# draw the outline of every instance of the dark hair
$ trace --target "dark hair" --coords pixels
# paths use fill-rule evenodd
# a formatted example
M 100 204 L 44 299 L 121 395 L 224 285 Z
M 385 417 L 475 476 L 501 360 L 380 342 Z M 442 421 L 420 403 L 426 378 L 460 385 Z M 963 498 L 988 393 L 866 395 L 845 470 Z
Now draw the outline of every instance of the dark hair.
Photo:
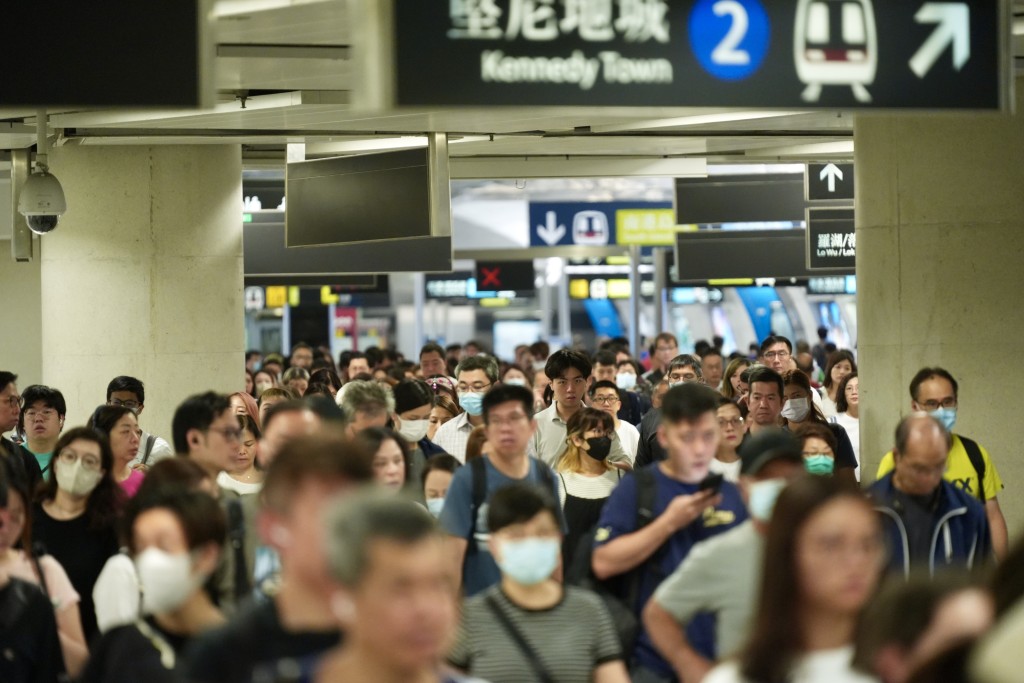
M 782 376 L 774 370 L 765 366 L 758 366 L 755 368 L 749 368 L 748 385 L 752 387 L 755 382 L 762 383 L 770 383 L 776 385 L 780 399 L 784 396 L 785 381 Z
M 615 366 L 616 362 L 615 353 L 609 350 L 600 350 L 593 357 L 593 365 L 599 365 L 609 366 L 607 365 Z
M 172 420 L 172 429 L 175 451 L 180 454 L 185 454 L 189 452 L 187 433 L 193 429 L 205 432 L 220 415 L 231 408 L 229 398 L 225 395 L 211 391 L 191 396 L 178 406 Z
M 560 378 L 569 370 L 573 368 L 579 371 L 584 379 L 589 378 L 592 372 L 592 366 L 588 358 L 580 352 L 568 349 L 561 349 L 550 356 L 547 361 L 544 370 L 546 376 L 552 380 Z
M 909 580 L 901 576 L 889 578 L 863 612 L 857 627 L 855 641 L 854 667 L 871 675 L 875 675 L 875 661 L 880 651 L 887 646 L 897 646 L 908 652 L 913 649 L 928 628 L 942 602 L 956 593 L 976 587 L 965 577 L 952 572 L 937 573 L 934 577 L 921 574 L 912 576 Z
M 836 409 L 837 413 L 846 413 L 849 409 L 849 404 L 845 395 L 845 393 L 848 383 L 853 379 L 858 378 L 858 373 L 855 371 L 843 378 L 837 389 Z
M 89 426 L 100 432 L 109 439 L 110 434 L 117 422 L 128 414 L 136 415 L 134 411 L 124 406 L 100 405 L 93 413 L 89 421 Z
M 588 391 L 588 395 L 592 398 L 598 389 L 604 388 L 605 389 L 614 389 L 617 393 L 620 400 L 621 401 L 623 397 L 623 391 L 619 389 L 615 382 L 607 380 L 602 380 L 592 384 Z
M 400 414 L 427 405 L 432 405 L 434 396 L 428 384 L 421 380 L 404 379 L 392 388 L 395 404 L 395 413 Z
M 759 347 L 759 353 L 760 357 L 764 357 L 765 352 L 772 346 L 781 343 L 785 344 L 789 353 L 792 354 L 793 348 L 792 342 L 784 336 L 772 334 L 765 338 L 761 343 Z
M 310 386 L 317 383 L 324 384 L 336 391 L 340 389 L 342 385 L 338 374 L 332 369 L 328 367 L 324 367 L 314 371 L 309 377 Z
M 979 638 L 973 636 L 964 640 L 958 641 L 935 654 L 927 660 L 916 667 L 905 683 L 973 683 L 978 680 L 969 674 L 969 669 Z
M 284 373 L 281 381 L 287 385 L 287 383 L 293 380 L 305 380 L 308 382 L 310 379 L 310 374 L 308 370 L 302 367 L 293 366 L 288 368 Z
M 437 353 L 443 361 L 446 357 L 445 349 L 438 344 L 430 341 L 421 348 L 418 358 L 422 358 L 423 355 L 431 353 Z
M 364 355 L 371 369 L 372 370 L 381 364 L 384 358 L 383 350 L 376 346 L 370 346 L 365 349 Z M 353 354 L 353 358 L 355 358 L 357 354 Z
M 227 531 L 227 525 L 222 508 L 212 496 L 202 491 L 187 489 L 175 486 L 161 488 L 148 490 L 144 495 L 138 494 L 129 502 L 123 521 L 125 529 L 124 537 L 131 553 L 136 554 L 137 550 L 134 543 L 134 526 L 139 517 L 150 510 L 165 509 L 174 514 L 180 524 L 190 550 L 194 550 L 211 543 L 219 548 L 224 544 Z
M 675 424 L 681 422 L 695 422 L 707 413 L 715 413 L 717 410 L 719 394 L 703 384 L 687 383 L 669 389 L 662 398 L 662 418 L 664 422 Z
M 497 406 L 509 402 L 518 402 L 523 406 L 525 414 L 531 418 L 533 414 L 533 393 L 525 387 L 514 385 L 498 385 L 484 395 L 482 402 L 482 413 L 485 424 L 489 424 L 489 415 L 491 410 Z
M 550 345 L 544 341 L 538 341 L 531 344 L 529 348 L 531 355 L 535 358 L 542 358 L 546 360 L 550 354 Z
M 375 455 L 385 442 L 390 440 L 397 444 L 403 453 L 403 458 L 405 462 L 406 472 L 408 475 L 410 466 L 409 457 L 411 448 L 409 442 L 392 430 L 385 427 L 369 427 L 360 431 L 355 437 L 356 442 L 365 448 L 369 452 Z
M 843 361 L 848 361 L 851 365 L 853 372 L 857 372 L 858 369 L 856 361 L 851 351 L 843 349 L 836 351 L 829 355 L 827 359 L 823 382 L 823 386 L 827 389 L 831 389 L 833 382 L 831 375 L 834 366 Z
M 997 618 L 1001 618 L 1014 607 L 1024 598 L 1024 537 L 1020 537 L 1010 548 L 1005 558 L 997 564 L 990 583 Z
M 297 350 L 304 349 L 308 350 L 312 353 L 314 349 L 311 345 L 303 341 L 300 341 L 292 346 L 291 351 L 292 356 Z
M 747 645 L 740 657 L 740 672 L 744 678 L 754 681 L 779 682 L 789 679 L 792 665 L 803 647 L 803 638 L 798 617 L 801 600 L 800 579 L 796 561 L 798 538 L 808 520 L 823 507 L 841 498 L 850 498 L 857 501 L 869 512 L 870 506 L 855 484 L 841 478 L 808 476 L 799 477 L 788 485 L 779 496 L 769 526 L 764 551 L 759 597 Z
M 114 392 L 130 392 L 135 394 L 140 404 L 145 404 L 145 391 L 143 382 L 131 376 L 118 376 L 111 380 L 107 387 L 105 400 L 109 402 Z
M 353 360 L 366 359 L 368 364 L 372 366 L 368 357 L 365 353 L 358 351 L 352 351 L 349 355 L 344 364 L 346 371 Z
M 299 399 L 291 399 L 271 405 L 263 416 L 262 425 L 262 431 L 266 431 L 275 417 L 282 414 L 290 412 L 301 412 L 309 409 L 307 403 Z
M 949 372 L 940 367 L 926 367 L 917 372 L 911 382 L 910 387 L 911 398 L 916 402 L 920 385 L 927 380 L 937 377 L 945 379 L 950 382 L 953 389 L 954 397 L 958 397 L 958 383 Z M 856 366 L 854 363 L 854 370 L 856 373 Z
M 332 397 L 331 388 L 327 384 L 317 382 L 313 383 L 308 383 L 306 391 L 303 395 L 304 399 L 313 397 L 314 396 L 323 396 Z
M 488 356 L 480 355 L 464 358 L 457 366 L 455 372 L 456 379 L 463 372 L 480 370 L 484 372 L 491 383 L 498 382 L 498 364 L 494 359 Z
M 256 421 L 248 414 L 237 415 L 239 426 L 243 431 L 249 431 L 257 440 L 261 438 L 262 433 Z
M 22 391 L 21 400 L 22 409 L 18 417 L 18 431 L 24 431 L 25 411 L 37 402 L 42 402 L 45 407 L 55 410 L 61 419 L 66 416 L 66 403 L 62 394 L 59 390 L 43 385 L 31 385 Z
M 89 529 L 100 530 L 113 524 L 123 508 L 126 496 L 113 477 L 113 456 L 107 437 L 89 427 L 78 427 L 65 432 L 58 441 L 53 452 L 54 460 L 58 459 L 61 452 L 76 440 L 82 440 L 97 444 L 101 454 L 101 468 L 106 472 L 87 499 L 86 513 Z M 56 475 L 45 478 L 36 495 L 36 500 L 41 502 L 55 499 L 58 487 Z
M 838 443 L 835 434 L 826 422 L 826 424 L 815 422 L 806 422 L 798 427 L 794 434 L 800 441 L 802 447 L 804 441 L 808 438 L 817 438 L 825 441 L 831 450 L 834 457 L 838 457 Z
M 698 355 L 702 361 L 710 356 L 715 356 L 724 357 L 722 353 L 717 347 L 711 346 Z
M 466 441 L 465 458 L 465 462 L 481 457 L 484 444 L 487 440 L 486 430 L 484 425 L 480 425 L 473 428 L 467 437 Z
M 793 385 L 802 389 L 806 392 L 810 410 L 806 419 L 822 424 L 829 424 L 818 405 L 813 402 L 813 390 L 806 374 L 799 370 L 787 370 L 782 375 L 784 385 Z
M 421 485 L 425 486 L 427 478 L 430 472 L 435 471 L 445 471 L 453 474 L 462 465 L 457 458 L 447 453 L 438 453 L 428 459 L 424 465 L 421 477 Z
M 362 484 L 373 480 L 373 453 L 367 451 L 366 447 L 349 439 L 339 430 L 328 429 L 318 434 L 301 437 L 287 441 L 267 468 L 265 480 L 260 495 L 264 506 L 279 512 L 285 512 L 290 509 L 296 490 L 308 481 Z
M 894 451 L 894 456 L 900 456 L 906 453 L 908 441 L 914 429 L 915 423 L 923 422 L 930 422 L 939 427 L 941 432 L 945 436 L 946 449 L 947 453 L 952 447 L 952 435 L 935 417 L 918 413 L 904 417 L 898 424 L 895 431 L 894 440 L 895 444 Z
M 655 338 L 651 345 L 652 352 L 656 350 L 657 344 L 662 341 L 669 342 L 675 347 L 678 348 L 678 341 L 674 334 L 667 332 L 660 332 Z
M 8 385 L 17 381 L 18 376 L 8 371 L 4 371 L 0 370 L 0 391 L 5 390 Z
M 666 377 L 673 371 L 679 369 L 689 367 L 693 369 L 697 377 L 703 379 L 703 373 L 701 360 L 697 356 L 690 354 L 682 354 L 673 358 L 669 363 L 664 373 Z
M 465 412 L 461 406 L 447 394 L 439 393 L 434 397 L 433 402 L 434 407 L 440 407 L 450 414 L 454 417 Z
M 169 457 L 159 461 L 150 467 L 138 490 L 137 495 L 144 495 L 155 489 L 175 486 L 188 489 L 196 489 L 205 481 L 212 481 L 211 477 L 200 465 L 190 458 L 178 457 Z
M 487 522 L 490 533 L 494 533 L 511 525 L 527 522 L 543 511 L 549 512 L 555 520 L 559 519 L 555 501 L 550 492 L 533 483 L 515 482 L 499 489 L 493 494 L 488 503 Z
M 245 357 L 246 361 L 250 360 L 256 357 L 262 357 L 262 351 L 254 349 L 246 350 Z

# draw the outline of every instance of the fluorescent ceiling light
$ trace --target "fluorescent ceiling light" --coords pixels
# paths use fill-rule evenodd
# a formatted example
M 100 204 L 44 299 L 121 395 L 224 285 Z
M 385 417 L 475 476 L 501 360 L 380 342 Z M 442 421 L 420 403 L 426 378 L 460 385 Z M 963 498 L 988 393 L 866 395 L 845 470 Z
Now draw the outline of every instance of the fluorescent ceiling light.
M 804 164 L 724 164 L 720 165 L 708 165 L 708 176 L 746 175 L 763 174 L 802 174 L 804 171 Z
M 718 113 L 687 116 L 682 117 L 637 121 L 629 123 L 614 124 L 591 126 L 592 132 L 599 133 L 671 128 L 714 124 L 793 116 L 810 113 L 801 111 L 727 111 Z

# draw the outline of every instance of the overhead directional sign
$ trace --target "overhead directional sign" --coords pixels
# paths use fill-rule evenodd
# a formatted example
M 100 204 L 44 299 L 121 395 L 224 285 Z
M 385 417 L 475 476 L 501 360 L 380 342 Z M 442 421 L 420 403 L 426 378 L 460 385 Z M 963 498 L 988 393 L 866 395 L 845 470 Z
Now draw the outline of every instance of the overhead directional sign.
M 516 105 L 665 107 L 684 106 L 995 109 L 1008 107 L 1010 70 L 1002 57 L 1008 36 L 1000 0 L 962 0 L 942 3 L 925 0 L 494 0 L 407 1 L 362 0 L 380 19 L 391 18 L 393 52 L 384 40 L 380 52 L 365 56 L 370 69 L 393 63 L 394 95 L 384 106 Z
M 808 208 L 807 213 L 806 243 L 807 267 L 811 270 L 836 270 L 847 271 L 855 267 L 856 243 L 854 212 L 853 208 Z
M 806 179 L 806 197 L 807 201 L 854 200 L 854 169 L 853 164 L 842 164 L 829 163 L 825 164 L 808 164 Z
M 671 235 L 665 240 L 666 223 L 673 234 L 674 219 L 671 202 L 633 202 L 558 203 L 546 202 L 530 202 L 530 246 L 606 246 L 618 244 L 654 245 L 674 243 Z

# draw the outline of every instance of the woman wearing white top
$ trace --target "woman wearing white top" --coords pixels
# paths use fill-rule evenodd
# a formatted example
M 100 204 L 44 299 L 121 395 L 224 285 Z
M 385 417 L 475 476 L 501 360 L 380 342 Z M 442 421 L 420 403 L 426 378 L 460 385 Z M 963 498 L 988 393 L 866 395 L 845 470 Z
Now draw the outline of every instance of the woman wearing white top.
M 635 459 L 638 449 L 640 437 L 639 432 L 634 425 L 619 419 L 617 415 L 622 405 L 622 391 L 611 381 L 605 380 L 594 383 L 589 392 L 590 400 L 593 408 L 609 414 L 613 418 L 615 432 L 618 436 L 623 449 L 632 463 Z
M 833 352 L 828 359 L 824 375 L 823 385 L 820 393 L 822 414 L 829 419 L 836 414 L 839 391 L 839 385 L 846 376 L 857 372 L 856 362 L 851 351 L 843 349 Z
M 555 468 L 558 475 L 559 495 L 568 531 L 563 540 L 563 566 L 568 568 L 583 539 L 592 537 L 592 532 L 600 517 L 602 507 L 621 477 L 621 470 L 607 461 L 614 425 L 613 417 L 607 413 L 591 408 L 584 408 L 573 415 L 567 423 L 567 448 Z
M 233 491 L 241 495 L 258 494 L 262 488 L 264 473 L 256 467 L 259 441 L 261 437 L 260 429 L 252 418 L 247 414 L 239 414 L 238 418 L 242 433 L 238 452 L 232 462 L 232 467 L 228 470 L 220 473 L 217 478 L 217 484 L 223 488 Z
M 860 464 L 859 445 L 859 382 L 857 372 L 845 376 L 838 388 L 836 405 L 837 413 L 831 420 L 844 428 L 850 440 L 855 455 Z M 860 481 L 860 469 L 858 465 L 856 472 L 857 481 Z
M 723 474 L 726 480 L 735 483 L 739 480 L 741 461 L 737 451 L 746 433 L 746 427 L 744 418 L 738 405 L 730 399 L 721 397 L 717 411 L 717 419 L 721 436 L 714 460 L 711 461 L 709 468 L 712 473 Z
M 735 683 L 777 681 L 793 683 L 867 683 L 876 680 L 855 671 L 851 665 L 855 629 L 859 614 L 874 590 L 883 567 L 884 544 L 877 516 L 859 490 L 840 478 L 803 477 L 789 484 L 779 497 L 770 522 L 764 553 L 760 598 L 748 643 L 737 660 L 722 664 L 711 671 L 702 683 Z

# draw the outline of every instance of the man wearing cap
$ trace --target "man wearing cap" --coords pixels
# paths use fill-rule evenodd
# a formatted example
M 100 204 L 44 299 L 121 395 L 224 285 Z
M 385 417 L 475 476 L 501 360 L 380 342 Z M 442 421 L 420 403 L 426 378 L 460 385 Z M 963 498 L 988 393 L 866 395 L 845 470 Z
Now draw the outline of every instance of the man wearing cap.
M 760 582 L 762 554 L 770 516 L 776 498 L 785 485 L 804 471 L 800 445 L 794 437 L 780 429 L 763 432 L 746 442 L 740 449 L 741 463 L 740 491 L 751 518 L 727 532 L 698 544 L 675 571 L 660 585 L 643 611 L 643 623 L 655 646 L 670 665 L 680 681 L 700 681 L 715 664 L 692 647 L 686 636 L 687 626 L 697 614 L 707 613 L 716 615 L 715 634 L 716 653 L 718 660 L 734 655 L 747 636 Z

